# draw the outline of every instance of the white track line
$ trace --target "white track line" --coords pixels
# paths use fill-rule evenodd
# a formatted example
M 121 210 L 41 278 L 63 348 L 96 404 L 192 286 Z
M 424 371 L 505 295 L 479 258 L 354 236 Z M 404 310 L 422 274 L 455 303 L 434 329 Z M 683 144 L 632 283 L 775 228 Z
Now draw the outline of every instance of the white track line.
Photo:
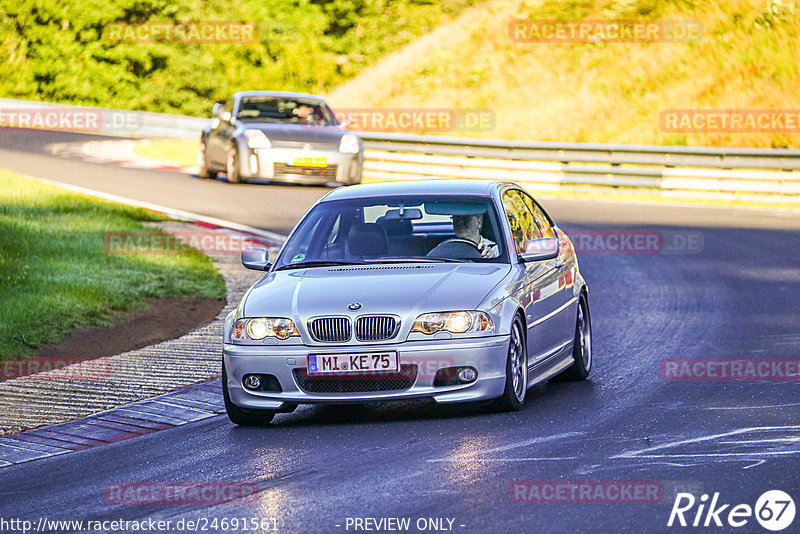
M 283 243 L 288 236 L 222 219 L 216 218 L 136 200 L 78 186 L 47 179 L 27 176 L 27 177 L 37 181 L 94 197 L 162 213 L 172 218 L 194 222 L 201 222 L 248 233 Z
M 672 447 L 683 445 L 700 443 L 743 434 L 751 432 L 766 431 L 791 431 L 800 430 L 800 426 L 794 425 L 787 426 L 777 426 L 755 427 L 744 428 L 732 431 L 695 438 L 672 441 L 667 443 L 638 450 L 623 453 L 612 456 L 611 459 L 622 458 L 644 458 L 667 457 L 698 457 L 753 456 L 773 456 L 795 454 L 800 454 L 800 451 L 795 450 L 789 451 L 777 451 L 741 453 L 719 453 L 685 454 L 680 453 L 670 454 L 650 454 L 654 451 L 657 451 Z

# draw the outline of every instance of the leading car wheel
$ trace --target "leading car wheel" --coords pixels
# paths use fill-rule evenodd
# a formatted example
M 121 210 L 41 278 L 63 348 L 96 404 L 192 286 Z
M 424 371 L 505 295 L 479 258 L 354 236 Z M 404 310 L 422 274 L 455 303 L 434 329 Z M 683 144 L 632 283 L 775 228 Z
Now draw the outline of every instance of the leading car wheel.
M 580 295 L 573 348 L 573 354 L 574 362 L 571 366 L 556 377 L 558 380 L 571 381 L 585 380 L 588 376 L 591 370 L 592 364 L 592 336 L 591 321 L 588 306 L 588 302 L 585 295 Z
M 227 178 L 230 183 L 240 183 L 241 179 L 238 152 L 235 147 L 231 147 L 228 152 L 226 170 Z
M 512 411 L 519 410 L 523 405 L 527 389 L 527 354 L 525 337 L 521 319 L 517 316 L 512 325 L 506 364 L 506 381 L 503 395 L 493 403 L 493 409 L 500 411 Z
M 230 398 L 227 386 L 227 375 L 224 363 L 222 364 L 222 381 L 224 402 L 227 414 L 231 422 L 237 425 L 244 426 L 248 426 L 265 425 L 271 422 L 277 412 L 270 410 L 244 410 L 233 404 Z
M 217 173 L 210 170 L 207 159 L 206 152 L 206 146 L 204 142 L 201 143 L 198 154 L 198 176 L 202 179 L 210 179 L 215 178 Z

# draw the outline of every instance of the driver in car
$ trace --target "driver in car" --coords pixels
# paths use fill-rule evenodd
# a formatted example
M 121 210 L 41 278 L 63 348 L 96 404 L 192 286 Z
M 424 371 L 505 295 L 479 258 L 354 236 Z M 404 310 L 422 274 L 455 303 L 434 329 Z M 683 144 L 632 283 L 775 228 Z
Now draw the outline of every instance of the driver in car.
M 499 254 L 499 250 L 496 244 L 482 236 L 480 232 L 483 224 L 483 214 L 475 215 L 455 215 L 452 217 L 454 230 L 457 237 L 463 239 L 469 240 L 477 244 L 477 247 L 483 258 L 496 258 Z

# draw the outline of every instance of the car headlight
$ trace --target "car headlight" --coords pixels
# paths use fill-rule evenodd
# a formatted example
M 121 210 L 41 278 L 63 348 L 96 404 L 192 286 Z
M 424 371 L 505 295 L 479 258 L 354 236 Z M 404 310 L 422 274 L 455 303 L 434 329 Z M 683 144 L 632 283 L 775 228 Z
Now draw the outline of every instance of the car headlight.
M 350 134 L 344 134 L 341 138 L 339 149 L 340 152 L 345 153 L 356 154 L 360 151 L 359 143 L 359 139 L 356 135 Z
M 247 146 L 252 149 L 266 148 L 270 148 L 272 146 L 269 140 L 262 130 L 255 129 L 246 129 L 243 133 L 247 140 Z
M 259 340 L 269 337 L 274 337 L 281 340 L 285 340 L 293 336 L 300 336 L 292 320 L 284 318 L 250 318 L 237 320 L 234 326 L 232 334 L 233 339 L 238 340 L 250 339 L 255 340 Z
M 490 332 L 494 330 L 493 322 L 487 313 L 478 311 L 450 311 L 448 312 L 439 312 L 422 314 L 415 320 L 411 331 L 427 334 L 433 334 L 442 331 L 453 333 L 482 332 Z

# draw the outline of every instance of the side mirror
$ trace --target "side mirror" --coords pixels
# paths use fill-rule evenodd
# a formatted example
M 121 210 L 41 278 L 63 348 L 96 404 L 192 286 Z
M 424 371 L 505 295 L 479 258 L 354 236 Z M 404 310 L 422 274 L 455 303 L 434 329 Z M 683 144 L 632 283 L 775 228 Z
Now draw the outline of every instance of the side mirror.
M 351 119 L 347 118 L 342 118 L 339 122 L 339 128 L 343 130 L 348 129 L 349 127 L 353 122 Z
M 520 256 L 520 261 L 524 263 L 540 261 L 557 258 L 559 253 L 559 239 L 552 237 L 546 238 L 538 238 L 530 240 L 527 242 L 525 251 Z
M 268 270 L 271 265 L 269 261 L 269 253 L 268 249 L 259 247 L 250 247 L 242 250 L 241 259 L 243 266 L 248 269 L 264 271 Z
M 231 113 L 229 110 L 225 109 L 223 103 L 218 102 L 213 105 L 212 110 L 213 115 L 217 117 L 224 122 L 229 122 L 231 119 Z

